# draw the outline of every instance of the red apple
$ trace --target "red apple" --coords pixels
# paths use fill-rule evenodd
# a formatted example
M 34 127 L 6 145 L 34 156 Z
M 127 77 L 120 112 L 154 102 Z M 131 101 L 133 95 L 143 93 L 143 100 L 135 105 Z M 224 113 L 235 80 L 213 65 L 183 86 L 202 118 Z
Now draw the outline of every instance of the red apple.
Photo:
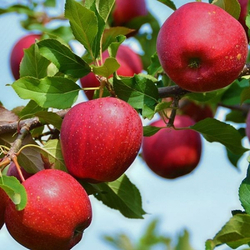
M 198 122 L 206 118 L 212 118 L 214 117 L 214 113 L 211 107 L 207 104 L 199 104 L 189 100 L 186 99 L 184 100 L 185 99 L 181 100 L 179 104 L 180 110 L 181 113 L 190 117 L 196 122 Z
M 81 185 L 70 175 L 60 170 L 50 169 L 39 171 L 23 183 L 27 193 L 28 199 L 26 207 L 20 211 L 16 210 L 15 206 L 10 200 L 6 206 L 5 219 L 5 223 L 9 232 L 15 240 L 24 246 L 30 249 L 41 250 L 53 250 L 57 249 L 64 250 L 69 250 L 81 240 L 83 232 L 91 223 L 92 214 L 90 201 L 87 194 Z
M 3 189 L 0 188 L 0 230 L 4 224 L 4 217 L 6 206 L 8 201 L 8 197 Z
M 148 13 L 145 0 L 125 0 L 127 1 L 121 0 L 116 0 L 115 2 L 114 9 L 112 13 L 113 20 L 115 25 L 118 26 L 122 26 L 130 21 L 135 18 L 140 16 L 144 16 Z
M 14 46 L 12 50 L 10 58 L 10 62 L 11 70 L 13 75 L 16 80 L 20 78 L 19 70 L 21 61 L 24 55 L 24 49 L 28 48 L 33 44 L 34 44 L 36 39 L 40 39 L 41 35 L 35 34 L 30 34 L 21 38 Z
M 152 136 L 143 138 L 142 148 L 142 152 L 143 158 L 150 169 L 158 175 L 165 178 L 172 179 L 188 174 L 196 168 L 200 160 L 202 147 L 200 134 L 195 131 L 191 130 L 175 130 L 172 128 L 167 128 L 163 120 L 160 119 L 149 125 L 159 127 L 166 127 L 160 130 Z M 174 124 L 176 128 L 187 127 L 194 124 L 194 122 L 190 117 L 182 115 L 182 116 L 177 115 L 175 118 Z
M 167 75 L 178 85 L 184 89 L 195 92 L 205 92 L 220 89 L 230 84 L 238 77 L 246 62 L 248 51 L 248 41 L 243 27 L 237 20 L 221 8 L 213 4 L 201 2 L 193 2 L 185 4 L 175 11 L 165 22 L 161 28 L 157 38 L 157 50 L 160 62 Z
M 7 173 L 8 176 L 13 176 L 17 178 L 20 182 L 22 182 L 21 178 L 17 170 L 17 168 L 14 162 L 12 162 L 9 167 Z M 23 175 L 24 179 L 27 179 L 33 175 L 32 173 L 28 173 L 25 169 L 21 167 L 21 171 Z
M 141 59 L 139 55 L 135 53 L 132 49 L 127 46 L 123 45 L 120 45 L 118 50 L 117 53 L 117 60 L 120 65 L 119 69 L 117 70 L 117 74 L 121 76 L 132 76 L 139 73 L 143 70 L 143 67 Z M 96 87 L 100 86 L 100 83 L 93 72 L 90 73 L 80 79 L 80 82 L 83 88 Z M 94 91 L 95 90 L 86 90 L 84 91 L 88 99 L 93 99 Z M 103 60 L 107 59 L 109 56 L 108 50 L 104 51 L 102 56 Z
M 239 19 L 238 19 L 241 24 L 244 28 L 248 38 L 249 40 L 248 33 L 248 28 L 246 24 L 246 17 L 248 14 L 248 2 L 250 1 L 246 0 L 238 0 L 239 4 L 240 4 L 241 10 L 240 14 Z
M 142 122 L 137 112 L 127 103 L 117 98 L 111 97 L 96 99 L 78 104 L 69 110 L 62 123 L 61 132 L 61 141 L 62 151 L 66 166 L 70 174 L 78 178 L 91 182 L 101 182 L 114 181 L 123 174 L 132 163 L 136 157 L 140 148 L 143 133 Z

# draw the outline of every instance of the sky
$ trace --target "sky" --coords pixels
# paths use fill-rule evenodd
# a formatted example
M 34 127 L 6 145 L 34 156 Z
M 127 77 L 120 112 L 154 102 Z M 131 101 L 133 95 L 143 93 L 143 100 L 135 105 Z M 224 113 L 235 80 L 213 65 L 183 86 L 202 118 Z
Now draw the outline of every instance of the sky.
M 72 249 L 77 250 L 85 249 L 92 250 L 109 250 L 113 248 L 104 241 L 102 235 L 113 235 L 117 233 L 125 233 L 135 240 L 140 237 L 145 228 L 154 218 L 160 219 L 159 232 L 174 238 L 185 229 L 189 231 L 193 248 L 197 250 L 202 250 L 207 239 L 212 238 L 229 219 L 231 215 L 231 210 L 238 209 L 242 209 L 238 197 L 238 189 L 241 182 L 245 177 L 248 164 L 247 159 L 247 153 L 240 159 L 239 169 L 235 169 L 227 159 L 225 150 L 223 146 L 217 143 L 209 143 L 203 139 L 203 148 L 201 160 L 198 167 L 190 174 L 175 180 L 169 180 L 159 177 L 152 172 L 139 157 L 134 162 L 126 173 L 130 179 L 139 189 L 141 193 L 143 204 L 143 208 L 147 213 L 144 219 L 128 219 L 123 217 L 120 213 L 105 206 L 102 203 L 91 197 L 93 212 L 93 220 L 91 226 L 85 231 L 84 236 L 81 242 Z M 17 40 L 28 32 L 21 28 L 19 24 L 20 16 L 13 14 L 0 15 L 0 28 L 1 32 L 0 41 L 0 49 L 1 53 L 0 62 L 0 100 L 6 108 L 11 109 L 15 107 L 27 103 L 19 98 L 11 87 L 4 85 L 11 84 L 14 80 L 10 72 L 9 59 L 12 47 Z M 148 9 L 158 18 L 161 23 L 173 12 L 169 9 L 155 0 L 147 0 Z M 17 250 L 26 249 L 12 239 L 5 227 L 0 232 L 0 238 L 1 250 L 6 250 L 13 249 Z M 223 119 L 227 111 L 219 108 L 216 114 L 216 119 Z M 179 0 L 175 2 L 177 7 L 189 1 Z M 12 1 L 0 0 L 0 7 L 7 3 Z M 79 101 L 86 100 L 84 94 L 80 94 Z M 217 248 L 219 250 L 224 250 L 228 249 L 225 245 Z M 249 146 L 248 142 L 245 138 L 244 145 Z

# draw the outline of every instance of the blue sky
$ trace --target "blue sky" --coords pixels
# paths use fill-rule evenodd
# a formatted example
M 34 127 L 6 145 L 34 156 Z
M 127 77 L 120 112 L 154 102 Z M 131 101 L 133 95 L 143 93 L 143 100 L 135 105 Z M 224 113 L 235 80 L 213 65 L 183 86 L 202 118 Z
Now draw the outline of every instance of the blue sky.
M 191 243 L 196 250 L 200 250 L 204 249 L 205 240 L 212 237 L 224 224 L 231 217 L 231 210 L 237 209 L 241 208 L 238 196 L 238 189 L 241 182 L 245 175 L 248 164 L 247 159 L 247 154 L 241 159 L 239 171 L 235 169 L 226 158 L 226 151 L 220 144 L 214 143 L 209 143 L 203 140 L 203 149 L 201 161 L 197 169 L 190 174 L 176 180 L 168 180 L 158 177 L 150 171 L 140 158 L 137 158 L 127 172 L 128 176 L 135 185 L 140 189 L 143 202 L 143 207 L 147 214 L 144 220 L 133 220 L 124 218 L 120 213 L 104 206 L 98 201 L 92 198 L 93 214 L 93 220 L 91 225 L 85 232 L 84 237 L 80 243 L 72 249 L 77 250 L 83 249 L 94 250 L 108 250 L 113 249 L 102 240 L 102 235 L 106 234 L 111 235 L 118 233 L 126 233 L 136 240 L 141 234 L 152 219 L 156 218 L 160 218 L 160 233 L 175 237 L 178 234 L 185 228 L 191 233 Z M 14 14 L 7 14 L 0 16 L 0 29 L 2 33 L 0 37 L 0 48 L 1 52 L 0 63 L 0 85 L 1 89 L 0 94 L 0 100 L 6 107 L 10 109 L 26 103 L 20 100 L 11 87 L 4 86 L 14 81 L 10 71 L 9 62 L 9 58 L 12 47 L 17 40 L 27 32 L 19 26 L 20 17 Z M 161 23 L 173 12 L 155 0 L 147 0 L 148 7 L 159 19 Z M 0 232 L 1 250 L 13 249 L 18 250 L 25 249 L 13 240 L 4 227 Z M 215 117 L 222 120 L 226 111 L 220 108 Z M 178 7 L 183 4 L 190 1 L 174 1 Z M 85 100 L 83 94 L 80 94 L 79 101 Z M 217 249 L 222 250 L 228 249 L 225 245 Z M 11 1 L 1 0 L 0 5 Z M 248 140 L 244 141 L 248 146 Z

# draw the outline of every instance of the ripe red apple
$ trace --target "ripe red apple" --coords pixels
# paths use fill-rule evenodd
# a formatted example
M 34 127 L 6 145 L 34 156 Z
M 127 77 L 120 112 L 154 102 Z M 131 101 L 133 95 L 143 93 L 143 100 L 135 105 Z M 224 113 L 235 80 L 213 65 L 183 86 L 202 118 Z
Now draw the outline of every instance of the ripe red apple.
M 125 45 L 120 45 L 117 52 L 117 60 L 120 65 L 119 69 L 117 70 L 117 74 L 121 76 L 132 76 L 139 73 L 143 70 L 142 62 L 140 56 L 134 52 L 131 48 Z M 80 82 L 83 88 L 96 87 L 100 86 L 100 83 L 93 72 L 90 73 L 80 79 Z M 94 91 L 95 90 L 86 90 L 84 91 L 89 100 L 93 99 Z M 109 57 L 109 55 L 108 50 L 104 51 L 102 56 L 103 60 L 103 61 Z
M 246 24 L 246 17 L 248 14 L 248 2 L 250 1 L 246 0 L 238 0 L 239 4 L 240 4 L 241 10 L 240 14 L 239 19 L 238 19 L 240 23 L 241 23 L 245 30 L 246 34 L 249 40 L 248 32 L 248 28 Z
M 112 13 L 113 20 L 115 25 L 118 26 L 122 26 L 130 21 L 135 18 L 140 16 L 144 16 L 148 13 L 145 0 L 125 0 L 127 1 L 121 0 L 116 0 L 115 2 L 114 9 Z
M 26 207 L 20 211 L 16 210 L 15 206 L 10 200 L 7 204 L 5 214 L 5 223 L 9 232 L 15 240 L 24 246 L 30 249 L 41 250 L 53 250 L 57 249 L 64 250 L 69 250 L 81 240 L 83 231 L 90 225 L 92 216 L 91 206 L 89 198 L 82 186 L 70 175 L 60 170 L 51 169 L 47 169 L 38 172 L 24 182 L 23 183 L 27 193 L 28 199 Z
M 142 149 L 142 154 L 143 158 L 150 169 L 158 175 L 165 178 L 172 179 L 188 174 L 196 168 L 200 160 L 202 147 L 200 134 L 195 131 L 191 130 L 175 130 L 172 128 L 167 128 L 163 120 L 159 119 L 151 124 L 151 126 L 160 127 L 166 127 L 160 130 L 152 136 L 143 138 Z M 183 115 L 177 115 L 175 118 L 174 124 L 176 128 L 187 127 L 193 125 L 194 121 L 190 117 Z
M 248 44 L 246 35 L 243 27 L 237 20 L 221 8 L 213 4 L 201 2 L 194 2 L 185 4 L 175 11 L 165 22 L 161 28 L 157 38 L 157 50 L 160 62 L 167 75 L 178 85 L 184 89 L 195 92 L 206 92 L 222 88 L 232 83 L 238 77 L 246 62 L 248 51 Z
M 6 206 L 8 201 L 8 197 L 3 189 L 0 188 L 0 230 L 4 224 L 4 217 Z
M 179 102 L 180 112 L 185 115 L 187 115 L 192 118 L 195 122 L 198 122 L 206 118 L 212 118 L 214 117 L 214 113 L 211 107 L 207 104 L 199 104 L 189 100 L 185 99 L 184 101 L 184 99 Z
M 13 176 L 17 178 L 20 182 L 22 182 L 21 178 L 17 170 L 17 168 L 14 162 L 12 162 L 9 167 L 7 171 L 7 175 L 9 176 Z M 32 173 L 28 173 L 25 169 L 21 167 L 21 171 L 23 175 L 24 179 L 27 179 L 33 175 Z
M 117 98 L 111 97 L 106 97 L 80 103 L 69 110 L 62 123 L 61 132 L 61 141 L 62 151 L 66 166 L 70 174 L 78 178 L 91 182 L 101 182 L 114 181 L 123 174 L 132 163 L 136 157 L 140 148 L 143 133 L 142 122 L 137 112 L 126 102 Z
M 21 38 L 14 46 L 12 50 L 10 58 L 10 62 L 11 70 L 13 75 L 16 80 L 20 78 L 19 70 L 21 61 L 24 55 L 24 49 L 28 48 L 33 44 L 34 44 L 36 39 L 40 39 L 41 35 L 35 34 L 30 34 Z

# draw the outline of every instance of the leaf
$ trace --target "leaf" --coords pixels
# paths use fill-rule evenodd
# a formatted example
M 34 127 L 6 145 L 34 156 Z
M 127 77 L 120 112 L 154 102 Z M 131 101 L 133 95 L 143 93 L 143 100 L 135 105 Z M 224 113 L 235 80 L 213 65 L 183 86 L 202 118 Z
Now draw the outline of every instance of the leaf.
M 107 22 L 107 20 L 110 14 L 115 2 L 115 0 L 104 0 L 106 1 L 100 0 L 96 0 L 96 3 L 97 9 L 101 17 L 102 17 L 105 22 Z
M 0 106 L 0 125 L 6 124 L 14 122 L 17 122 L 19 118 L 18 117 L 16 114 L 11 111 L 8 110 L 2 106 Z
M 37 112 L 43 111 L 47 110 L 43 108 L 38 105 L 35 101 L 31 100 L 32 101 L 29 101 L 27 105 L 21 110 L 20 115 L 21 118 L 25 117 L 26 118 L 34 116 Z
M 141 112 L 144 118 L 152 118 L 154 114 L 155 107 L 158 103 L 158 89 L 155 83 L 156 83 L 155 78 L 147 76 L 148 75 L 139 74 L 132 77 L 114 77 L 113 82 L 115 92 L 119 98 L 127 102 L 133 107 Z
M 117 41 L 117 39 L 116 38 L 121 35 L 125 35 L 124 36 L 132 32 L 133 30 L 126 27 L 122 27 L 118 26 L 119 27 L 111 27 L 107 29 L 104 30 L 103 36 L 102 47 L 102 51 L 104 51 L 108 48 L 110 44 Z
M 210 142 L 218 142 L 222 144 L 229 150 L 233 153 L 236 154 L 240 155 L 249 150 L 249 149 L 244 148 L 241 143 L 242 137 L 238 131 L 232 126 L 230 125 L 212 118 L 207 118 L 198 122 L 194 125 L 190 127 L 192 129 L 202 134 L 205 139 Z
M 246 178 L 243 180 L 240 186 L 239 191 L 239 197 L 242 205 L 245 210 L 249 215 L 250 213 L 250 164 L 248 167 L 247 174 Z
M 62 154 L 61 149 L 60 141 L 56 139 L 52 140 L 50 140 L 46 142 L 43 148 L 44 150 L 40 151 L 43 155 L 45 157 L 49 160 L 50 164 L 53 164 L 53 168 L 56 169 L 62 170 L 63 171 L 67 171 Z
M 134 184 L 132 184 L 126 175 L 123 175 L 115 181 L 106 183 L 94 184 L 102 191 L 95 194 L 94 195 L 97 199 L 101 201 L 106 205 L 111 208 L 119 210 L 125 217 L 132 218 L 142 218 L 145 213 L 142 207 L 141 195 L 140 195 L 139 191 Z
M 230 14 L 231 15 L 236 19 L 238 20 L 240 15 L 240 9 L 241 11 L 240 5 L 238 1 L 239 0 L 215 0 L 211 3 L 220 7 Z
M 162 130 L 162 127 L 148 126 L 144 126 L 143 129 L 143 136 L 148 137 L 153 135 L 159 131 L 161 128 Z
M 226 244 L 232 248 L 235 249 L 240 246 L 246 244 L 250 243 L 250 215 L 246 214 L 236 214 L 230 219 L 216 235 L 213 239 L 214 240 L 208 240 L 206 243 L 206 250 L 212 250 L 217 246 L 222 244 Z
M 164 4 L 173 10 L 176 10 L 176 7 L 174 3 L 172 2 L 174 1 L 168 0 L 157 0 L 160 2 Z
M 245 102 L 246 100 L 250 100 L 250 87 L 246 87 L 248 88 L 244 88 L 240 96 L 240 102 L 241 104 Z
M 194 250 L 194 249 L 190 244 L 189 234 L 187 230 L 184 230 L 183 234 L 179 236 L 178 242 L 175 250 Z
M 34 147 L 26 147 L 26 148 L 22 150 L 20 154 L 18 156 L 18 162 L 20 166 L 24 168 L 27 172 L 31 173 L 35 173 L 43 169 L 44 169 L 44 165 L 40 155 L 40 151 L 38 148 Z M 10 148 L 10 147 L 17 137 L 12 135 L 14 134 L 9 134 L 5 133 L 0 136 L 0 145 L 4 145 Z M 22 143 L 22 147 L 23 146 L 28 144 L 37 145 L 31 136 L 26 136 Z
M 93 66 L 93 72 L 97 75 L 103 76 L 107 78 L 108 78 L 116 71 L 117 71 L 120 66 L 120 65 L 115 58 L 111 58 L 111 57 L 105 60 L 104 64 L 98 67 L 97 66 Z
M 27 49 L 24 49 L 24 56 L 20 64 L 20 77 L 30 76 L 35 77 L 40 79 L 41 78 L 45 77 L 47 74 L 47 69 L 50 62 L 45 58 L 40 55 L 39 50 L 37 44 L 34 44 Z
M 61 109 L 65 109 L 71 107 L 76 100 L 79 92 L 80 88 L 76 83 L 69 79 L 61 77 L 47 77 L 42 79 L 38 79 L 31 77 L 25 77 L 16 81 L 11 85 L 18 95 L 23 99 L 29 99 L 34 100 L 37 104 L 43 108 L 47 108 L 51 107 Z
M 159 59 L 157 53 L 155 52 L 151 57 L 151 62 L 153 62 L 149 65 L 148 69 L 148 73 L 151 75 L 155 75 L 158 73 L 156 72 L 162 71 L 162 67 L 159 61 Z
M 88 74 L 91 70 L 88 64 L 81 58 L 73 53 L 69 48 L 58 41 L 54 39 L 47 39 L 39 42 L 38 44 L 40 51 L 41 54 L 46 58 L 56 65 L 60 72 L 64 73 L 64 74 L 72 76 L 76 78 L 80 78 Z
M 17 210 L 21 210 L 25 208 L 27 201 L 27 196 L 26 191 L 23 185 L 19 182 L 17 178 L 12 176 L 8 176 L 2 175 L 0 178 L 0 188 L 2 188 L 7 194 L 12 201 L 16 206 Z
M 40 111 L 36 113 L 36 116 L 41 120 L 47 123 L 52 125 L 59 130 L 61 129 L 62 119 L 59 115 L 53 112 L 41 111 Z
M 94 12 L 88 9 L 79 3 L 73 0 L 68 0 L 66 1 L 65 10 L 65 16 L 70 22 L 71 28 L 75 37 L 79 42 L 83 44 L 87 51 L 94 57 L 94 54 L 92 50 L 92 46 L 97 35 L 98 31 L 98 20 Z
M 15 12 L 21 14 L 25 14 L 29 16 L 35 16 L 35 12 L 26 6 L 25 5 L 17 4 L 18 5 L 14 5 L 10 6 L 7 8 L 6 9 L 0 8 L 0 14 L 10 13 L 11 12 Z

